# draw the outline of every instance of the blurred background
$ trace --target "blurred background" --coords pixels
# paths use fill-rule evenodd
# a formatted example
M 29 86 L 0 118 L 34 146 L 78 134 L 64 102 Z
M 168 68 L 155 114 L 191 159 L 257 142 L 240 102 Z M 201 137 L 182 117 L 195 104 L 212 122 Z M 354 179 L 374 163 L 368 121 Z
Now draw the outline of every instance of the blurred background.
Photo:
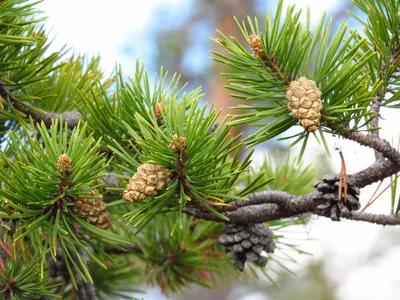
M 223 110 L 223 114 L 232 113 L 231 107 L 237 105 L 238 101 L 229 97 L 229 92 L 222 87 L 227 83 L 220 73 L 224 71 L 224 66 L 215 64 L 210 58 L 212 50 L 218 50 L 209 37 L 217 37 L 216 28 L 226 35 L 242 38 L 232 16 L 241 20 L 249 16 L 257 16 L 262 24 L 269 9 L 274 13 L 277 1 L 259 0 L 154 0 L 140 1 L 118 0 L 114 1 L 96 0 L 79 1 L 75 0 L 45 0 L 39 5 L 48 19 L 46 27 L 54 39 L 52 49 L 57 50 L 66 43 L 77 53 L 102 56 L 102 69 L 110 73 L 118 61 L 125 76 L 133 75 L 136 59 L 144 61 L 150 74 L 155 74 L 162 66 L 172 74 L 176 72 L 182 74 L 182 82 L 189 82 L 188 89 L 201 86 L 205 94 L 204 101 L 214 102 L 216 107 Z M 295 235 L 303 249 L 314 255 L 297 255 L 297 264 L 291 264 L 291 270 L 294 274 L 287 273 L 277 280 L 279 285 L 273 285 L 267 280 L 253 280 L 247 283 L 220 283 L 217 290 L 212 291 L 195 286 L 182 295 L 170 295 L 168 299 L 230 299 L 253 300 L 276 299 L 335 299 L 346 300 L 399 299 L 400 289 L 400 279 L 397 275 L 400 264 L 400 230 L 396 228 L 385 228 L 368 224 L 345 221 L 335 223 L 325 218 L 315 218 L 310 223 L 293 228 Z M 374 161 L 373 151 L 349 142 L 328 137 L 332 152 L 331 158 L 327 156 L 323 148 L 314 141 L 307 147 L 305 161 L 317 166 L 319 175 L 340 171 L 340 156 L 334 149 L 340 147 L 346 159 L 347 168 L 350 173 L 363 169 Z M 310 5 L 312 24 L 317 23 L 325 10 L 333 19 L 336 27 L 346 17 L 350 28 L 362 30 L 356 22 L 347 14 L 347 10 L 357 11 L 349 0 L 314 1 L 309 0 L 285 1 L 285 5 L 292 4 L 304 10 Z M 398 133 L 393 111 L 384 110 L 381 125 L 386 129 L 381 133 L 384 138 L 397 141 Z M 266 152 L 274 154 L 277 148 L 285 152 L 287 144 L 273 140 L 258 146 L 254 159 L 256 165 L 261 162 Z M 390 189 L 367 211 L 378 213 L 390 213 Z M 158 288 L 141 287 L 146 290 L 145 299 L 165 299 Z M 370 186 L 363 190 L 361 196 L 362 205 L 366 203 L 377 186 Z M 298 154 L 298 148 L 290 149 L 293 155 Z M 247 128 L 240 129 L 249 132 Z

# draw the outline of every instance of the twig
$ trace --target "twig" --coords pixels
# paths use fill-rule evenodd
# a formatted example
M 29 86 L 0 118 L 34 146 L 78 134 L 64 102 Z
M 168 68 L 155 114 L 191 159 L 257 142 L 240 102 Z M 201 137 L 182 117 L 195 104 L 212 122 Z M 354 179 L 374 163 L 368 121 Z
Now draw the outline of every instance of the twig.
M 11 101 L 13 107 L 17 110 L 23 113 L 27 116 L 30 116 L 35 122 L 39 122 L 43 121 L 47 127 L 50 127 L 52 120 L 58 120 L 62 117 L 63 121 L 67 123 L 69 128 L 73 128 L 76 127 L 80 119 L 82 119 L 82 115 L 77 111 L 73 111 L 61 113 L 49 112 L 42 112 L 34 111 L 25 106 L 19 101 L 15 100 L 13 96 L 10 88 L 5 83 L 0 80 L 0 97 L 8 99 Z
M 46 126 L 49 127 L 51 126 L 53 120 L 59 120 L 62 118 L 63 122 L 67 122 L 68 128 L 73 128 L 77 126 L 80 119 L 82 119 L 82 115 L 77 111 L 73 111 L 61 113 L 47 112 L 43 113 L 35 111 L 29 109 L 19 102 L 15 101 L 13 103 L 14 108 L 28 116 L 32 117 L 33 121 L 39 122 L 43 121 Z
M 388 80 L 382 87 L 381 91 L 378 91 L 374 98 L 371 102 L 370 108 L 370 112 L 375 115 L 373 120 L 370 122 L 371 128 L 378 128 L 379 126 L 380 109 L 381 105 L 386 93 L 390 90 L 390 81 Z M 397 51 L 398 51 L 397 45 L 392 49 L 390 57 L 390 64 L 395 63 L 398 56 Z M 387 68 L 385 63 L 383 63 L 381 69 L 381 78 L 386 78 Z M 375 149 L 375 159 L 378 161 L 383 159 L 383 154 Z M 379 138 L 379 129 L 375 129 L 371 134 L 377 138 Z
M 354 211 L 349 215 L 343 215 L 343 218 L 356 221 L 361 221 L 385 226 L 387 225 L 389 226 L 400 225 L 400 215 L 393 215 L 375 214 L 367 213 L 359 211 Z

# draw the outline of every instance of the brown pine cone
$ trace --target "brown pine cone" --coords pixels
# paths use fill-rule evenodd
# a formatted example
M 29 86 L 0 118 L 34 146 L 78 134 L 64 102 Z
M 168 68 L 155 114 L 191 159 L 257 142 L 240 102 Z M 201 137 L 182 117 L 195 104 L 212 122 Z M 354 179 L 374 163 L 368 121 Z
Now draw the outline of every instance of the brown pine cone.
M 101 229 L 106 230 L 110 229 L 111 224 L 110 221 L 110 217 L 109 213 L 106 209 L 106 204 L 102 200 L 102 195 L 97 192 L 97 190 L 93 190 L 92 193 L 93 196 L 98 196 L 98 198 L 78 198 L 74 201 L 74 205 L 73 209 L 74 213 L 89 223 L 92 224 Z
M 126 189 L 123 193 L 123 199 L 129 202 L 134 202 L 146 199 L 147 197 L 155 194 L 159 191 L 164 189 L 170 178 L 171 173 L 167 172 L 165 166 L 158 165 L 145 163 L 138 167 L 137 173 L 132 176 L 128 185 Z

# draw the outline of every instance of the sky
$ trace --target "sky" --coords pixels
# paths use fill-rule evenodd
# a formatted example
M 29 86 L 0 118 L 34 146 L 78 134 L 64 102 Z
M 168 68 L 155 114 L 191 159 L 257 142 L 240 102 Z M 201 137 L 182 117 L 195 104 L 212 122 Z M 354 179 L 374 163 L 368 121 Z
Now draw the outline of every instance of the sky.
M 110 1 L 100 0 L 70 1 L 54 0 L 45 0 L 39 5 L 48 17 L 46 28 L 51 30 L 51 35 L 56 36 L 52 46 L 55 51 L 67 42 L 77 52 L 92 55 L 100 54 L 102 58 L 102 67 L 107 72 L 111 72 L 116 62 L 121 63 L 125 74 L 132 74 L 136 58 L 146 62 L 150 69 L 158 70 L 159 66 L 153 66 L 151 60 L 155 52 L 148 29 L 158 21 L 155 12 L 162 3 L 169 11 L 176 11 L 184 17 L 191 5 L 191 0 L 152 0 L 142 1 L 122 0 Z M 397 299 L 400 292 L 400 285 L 396 276 L 396 266 L 400 265 L 399 247 L 394 247 L 388 252 L 369 260 L 370 250 L 386 244 L 399 231 L 395 229 L 384 229 L 375 225 L 345 221 L 338 223 L 322 218 L 317 218 L 308 227 L 308 231 L 305 235 L 317 241 L 306 244 L 305 249 L 315 254 L 314 258 L 304 258 L 306 264 L 306 259 L 317 259 L 321 257 L 332 257 L 327 262 L 329 277 L 339 285 L 339 299 L 344 300 L 386 300 Z M 361 170 L 373 162 L 373 151 L 364 147 L 358 147 L 352 142 L 330 138 L 328 142 L 332 150 L 339 143 L 345 156 L 347 167 L 350 173 Z M 340 1 L 322 1 L 292 0 L 284 2 L 304 9 L 310 5 L 314 24 L 318 21 L 324 11 L 333 11 Z M 388 141 L 397 136 L 396 111 L 383 110 L 385 117 L 380 124 L 390 129 L 381 133 Z M 369 211 L 381 213 L 389 213 L 388 191 Z M 340 171 L 340 157 L 333 150 L 330 162 L 336 172 Z M 322 149 L 314 142 L 312 150 L 306 153 L 306 161 L 313 162 L 315 154 Z M 375 185 L 362 190 L 361 198 L 364 204 L 375 189 Z M 264 300 L 261 295 L 248 295 L 244 300 Z M 152 290 L 148 296 L 152 299 L 160 296 L 158 290 Z M 266 2 L 259 0 L 258 7 L 267 10 Z M 255 157 L 259 160 L 264 155 L 263 150 L 258 150 Z
M 149 0 L 145 1 L 117 0 L 112 2 L 103 0 L 87 0 L 83 1 L 75 0 L 44 0 L 39 6 L 47 17 L 46 28 L 51 29 L 51 36 L 57 36 L 52 46 L 55 51 L 66 43 L 74 48 L 76 52 L 92 55 L 102 54 L 102 65 L 105 70 L 111 72 L 116 62 L 121 63 L 126 74 L 133 72 L 134 63 L 136 58 L 146 61 L 151 57 L 152 51 L 151 39 L 148 35 L 148 29 L 158 21 L 159 15 L 155 14 L 159 7 L 169 11 L 178 11 L 180 17 L 184 18 L 190 8 L 192 0 Z M 312 14 L 319 17 L 312 20 L 316 23 L 323 12 L 337 5 L 338 0 L 319 1 L 292 0 L 284 2 L 306 10 L 308 6 L 312 7 Z M 257 1 L 259 10 L 268 10 L 268 4 L 272 1 Z M 125 49 L 130 46 L 134 49 L 127 58 Z M 175 18 L 174 22 L 179 22 L 179 18 Z
M 149 58 L 148 54 L 152 51 L 149 39 L 146 35 L 146 30 L 154 21 L 154 13 L 156 8 L 162 4 L 172 10 L 185 8 L 190 1 L 180 0 L 156 0 L 140 1 L 118 0 L 112 2 L 103 0 L 87 0 L 83 1 L 75 0 L 64 1 L 60 0 L 44 0 L 39 6 L 48 18 L 46 26 L 56 38 L 52 46 L 55 51 L 66 43 L 74 48 L 76 52 L 91 55 L 101 54 L 102 60 L 102 66 L 106 72 L 111 72 L 117 62 L 122 64 L 126 73 L 133 73 L 136 58 L 145 61 Z M 134 54 L 130 57 L 126 57 L 123 46 L 129 44 L 135 45 Z M 131 43 L 126 40 L 130 37 Z

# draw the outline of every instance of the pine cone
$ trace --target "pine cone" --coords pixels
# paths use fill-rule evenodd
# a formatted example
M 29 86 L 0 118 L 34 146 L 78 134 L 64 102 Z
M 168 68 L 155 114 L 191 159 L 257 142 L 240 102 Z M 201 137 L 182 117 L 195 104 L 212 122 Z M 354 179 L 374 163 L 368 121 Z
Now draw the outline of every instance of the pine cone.
M 126 189 L 123 193 L 123 199 L 130 202 L 134 202 L 146 199 L 149 196 L 153 195 L 157 193 L 157 191 L 163 190 L 165 186 L 168 182 L 171 174 L 167 172 L 164 166 L 145 163 L 139 166 L 137 170 L 137 173 L 132 176 L 128 185 Z
M 110 217 L 109 213 L 106 209 L 106 204 L 102 200 L 102 196 L 97 190 L 93 190 L 91 194 L 99 198 L 78 198 L 74 201 L 74 205 L 73 209 L 74 213 L 89 223 L 92 224 L 101 229 L 106 230 L 110 229 L 111 224 L 110 223 Z
M 299 124 L 307 130 L 311 132 L 316 131 L 316 130 L 320 124 L 321 114 L 322 106 L 323 108 L 321 97 L 322 94 L 319 88 L 317 87 L 315 82 L 304 77 L 300 77 L 299 79 L 291 82 L 286 92 L 286 96 L 288 100 L 288 109 L 292 111 L 295 119 L 299 120 Z
M 335 174 L 331 174 L 323 177 L 322 181 L 317 182 L 314 186 L 321 193 L 322 203 L 316 207 L 316 210 L 319 210 L 322 215 L 329 217 L 334 221 L 340 221 L 340 216 L 343 214 L 350 214 L 352 210 L 356 210 L 360 209 L 359 197 L 360 191 L 357 187 L 353 185 L 350 179 L 347 180 L 347 201 L 339 201 L 338 196 L 339 182 Z
M 241 272 L 243 270 L 247 259 L 254 262 L 258 265 L 263 266 L 267 265 L 268 259 L 261 255 L 262 251 L 273 253 L 276 247 L 273 237 L 273 233 L 265 223 L 261 223 L 257 224 L 242 225 L 230 224 L 225 224 L 224 233 L 219 239 L 219 243 L 223 245 L 229 258 L 236 260 L 234 264 Z

